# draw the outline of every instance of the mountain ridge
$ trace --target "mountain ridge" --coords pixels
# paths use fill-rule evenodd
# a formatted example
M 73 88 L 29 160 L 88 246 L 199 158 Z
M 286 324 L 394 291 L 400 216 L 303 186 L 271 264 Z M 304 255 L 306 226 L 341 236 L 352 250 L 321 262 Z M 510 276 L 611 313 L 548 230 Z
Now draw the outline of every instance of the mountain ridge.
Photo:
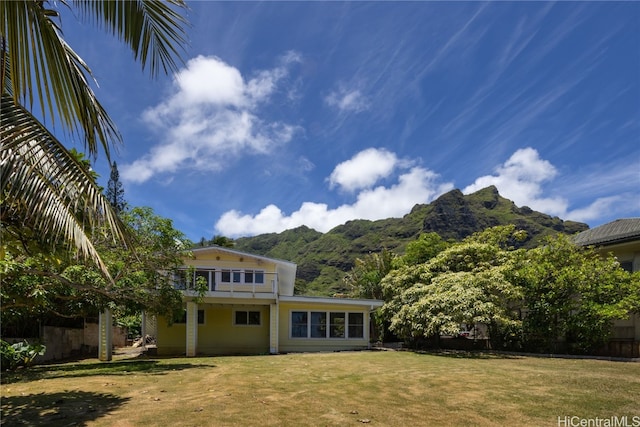
M 495 186 L 491 186 L 465 196 L 459 189 L 449 191 L 428 204 L 417 204 L 403 218 L 390 218 L 372 221 L 360 219 L 351 220 L 324 233 L 302 226 L 279 233 L 272 233 L 240 238 L 235 241 L 235 249 L 294 262 L 298 265 L 296 293 L 300 294 L 325 296 L 346 291 L 342 278 L 353 266 L 356 258 L 385 249 L 402 254 L 407 243 L 413 241 L 422 233 L 437 232 L 443 239 L 458 241 L 476 232 L 493 226 L 513 224 L 519 229 L 527 231 L 527 239 L 520 244 L 524 247 L 535 247 L 545 236 L 556 233 L 573 234 L 590 228 L 586 224 L 562 219 L 535 211 L 526 206 L 518 207 L 512 201 L 501 196 Z

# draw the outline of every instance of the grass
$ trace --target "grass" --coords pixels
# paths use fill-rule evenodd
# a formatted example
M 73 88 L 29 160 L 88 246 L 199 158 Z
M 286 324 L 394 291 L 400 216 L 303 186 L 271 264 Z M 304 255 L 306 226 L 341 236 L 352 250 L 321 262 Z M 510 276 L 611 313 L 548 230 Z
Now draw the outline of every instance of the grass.
M 427 425 L 501 426 L 505 425 L 558 426 L 558 417 L 575 416 L 586 419 L 627 416 L 630 424 L 636 415 L 640 424 L 640 363 L 479 355 L 465 357 L 389 351 L 194 358 L 122 359 L 107 363 L 88 360 L 77 363 L 41 366 L 2 376 L 1 424 L 8 426 L 78 426 L 236 426 L 358 425 L 363 423 L 388 426 Z

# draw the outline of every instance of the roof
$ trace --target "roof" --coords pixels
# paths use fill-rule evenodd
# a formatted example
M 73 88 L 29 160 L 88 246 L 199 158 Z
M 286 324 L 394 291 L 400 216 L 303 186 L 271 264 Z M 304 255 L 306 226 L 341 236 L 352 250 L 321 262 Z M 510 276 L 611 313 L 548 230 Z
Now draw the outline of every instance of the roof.
M 372 299 L 358 299 L 346 298 L 326 297 L 308 296 L 296 295 L 294 296 L 280 296 L 280 301 L 286 302 L 309 303 L 334 304 L 339 305 L 353 305 L 368 306 L 372 309 L 383 306 L 384 301 Z
M 640 218 L 630 218 L 626 219 L 619 219 L 609 223 L 581 232 L 574 237 L 574 242 L 579 245 L 583 246 L 594 245 L 598 245 L 603 246 L 631 241 L 640 240 Z
M 206 252 L 214 250 L 233 254 L 241 256 L 246 256 L 270 262 L 278 263 L 283 264 L 288 264 L 292 266 L 296 266 L 296 263 L 289 261 L 280 259 L 272 258 L 247 252 L 243 252 L 225 247 L 214 245 L 205 247 L 195 247 L 188 250 L 194 253 L 201 252 Z

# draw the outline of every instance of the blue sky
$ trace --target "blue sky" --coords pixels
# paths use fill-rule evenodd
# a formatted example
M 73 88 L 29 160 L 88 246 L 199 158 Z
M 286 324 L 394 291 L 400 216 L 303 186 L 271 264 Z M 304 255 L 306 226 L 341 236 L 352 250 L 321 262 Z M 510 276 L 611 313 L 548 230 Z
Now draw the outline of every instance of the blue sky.
M 404 216 L 416 203 L 427 203 L 455 187 L 467 194 L 492 184 L 519 206 L 527 206 L 560 218 L 582 221 L 593 227 L 617 218 L 640 216 L 640 3 L 636 2 L 190 2 L 190 41 L 179 73 L 151 80 L 132 59 L 132 54 L 116 41 L 65 13 L 62 24 L 67 41 L 88 62 L 98 82 L 95 92 L 120 129 L 125 143 L 114 153 L 125 188 L 125 197 L 131 206 L 150 206 L 193 240 L 220 234 L 231 237 L 281 231 L 303 224 L 323 232 L 354 218 L 375 219 Z M 110 173 L 102 155 L 94 165 L 105 187 Z

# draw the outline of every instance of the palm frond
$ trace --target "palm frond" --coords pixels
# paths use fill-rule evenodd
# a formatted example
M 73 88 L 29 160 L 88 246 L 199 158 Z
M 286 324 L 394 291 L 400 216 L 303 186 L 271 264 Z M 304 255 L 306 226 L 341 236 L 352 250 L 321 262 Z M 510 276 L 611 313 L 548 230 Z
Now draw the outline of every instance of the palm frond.
M 74 3 L 85 16 L 94 20 L 94 24 L 102 26 L 128 45 L 132 50 L 136 59 L 140 61 L 144 70 L 148 64 L 151 75 L 156 77 L 161 70 L 165 73 L 177 70 L 176 59 L 180 59 L 180 53 L 179 49 L 186 45 L 187 41 L 184 27 L 189 23 L 179 12 L 188 8 L 183 0 L 172 0 L 166 1 L 148 0 L 115 1 L 103 0 L 75 0 Z
M 91 70 L 63 39 L 59 28 L 54 20 L 58 15 L 55 10 L 45 8 L 42 1 L 25 0 L 0 2 L 0 24 L 2 32 L 3 49 L 2 53 L 7 72 L 3 74 L 2 89 L 4 93 L 12 94 L 12 102 L 31 109 L 37 101 L 43 118 L 61 122 L 65 129 L 83 141 L 89 154 L 95 157 L 101 144 L 108 158 L 110 145 L 121 141 L 121 137 L 114 123 L 98 101 L 84 75 L 91 75 Z
M 5 94 L 1 97 L 0 110 L 0 193 L 3 222 L 6 217 L 18 218 L 22 225 L 30 227 L 40 234 L 42 240 L 54 246 L 61 242 L 73 244 L 80 254 L 94 261 L 109 278 L 109 274 L 86 231 L 105 223 L 115 238 L 131 247 L 129 234 L 88 172 L 74 156 L 27 110 L 14 104 L 10 96 Z

